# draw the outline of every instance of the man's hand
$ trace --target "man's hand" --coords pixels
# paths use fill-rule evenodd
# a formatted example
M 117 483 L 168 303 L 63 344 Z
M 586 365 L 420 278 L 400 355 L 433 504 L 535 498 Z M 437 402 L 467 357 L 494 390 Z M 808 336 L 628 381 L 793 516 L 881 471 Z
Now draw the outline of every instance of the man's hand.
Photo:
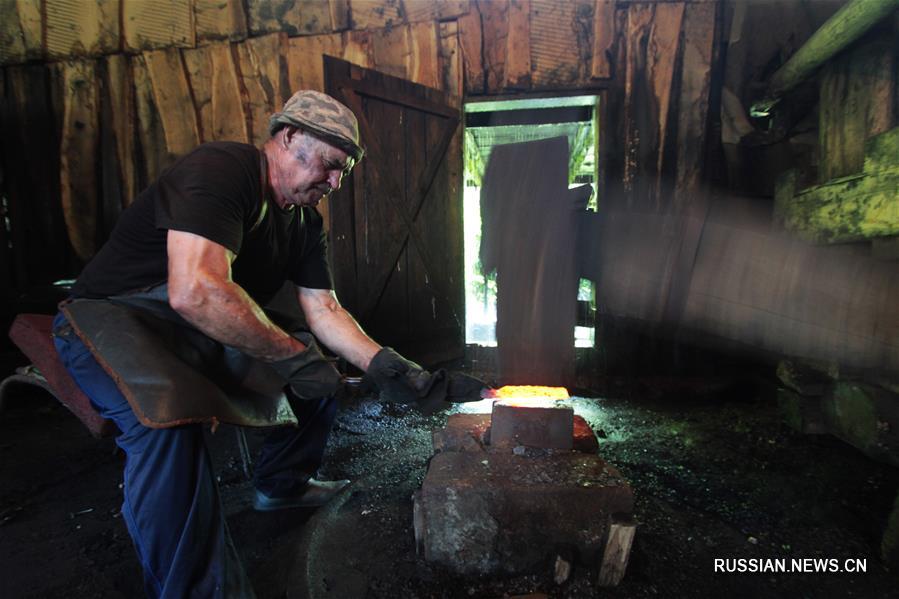
M 317 347 L 314 337 L 310 333 L 295 333 L 296 338 L 306 346 L 305 350 L 287 359 L 271 363 L 272 368 L 285 379 L 287 384 L 296 396 L 302 399 L 311 399 L 330 396 L 334 394 L 338 389 L 342 380 L 341 376 L 331 361 L 326 358 Z
M 445 396 L 445 385 L 441 385 L 444 379 L 444 371 L 438 371 L 433 374 L 425 370 L 416 363 L 406 359 L 390 347 L 384 347 L 373 357 L 366 372 L 366 377 L 379 388 L 383 399 L 403 403 L 417 403 L 427 398 L 432 392 L 436 391 L 440 393 L 440 402 Z

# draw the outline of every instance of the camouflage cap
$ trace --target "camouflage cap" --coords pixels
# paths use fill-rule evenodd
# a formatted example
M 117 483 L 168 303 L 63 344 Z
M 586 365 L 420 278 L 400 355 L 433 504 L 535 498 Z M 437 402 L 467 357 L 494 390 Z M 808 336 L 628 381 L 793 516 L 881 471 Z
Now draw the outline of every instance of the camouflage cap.
M 292 125 L 303 129 L 343 150 L 357 162 L 362 158 L 364 152 L 360 145 L 357 119 L 350 109 L 329 95 L 313 90 L 302 90 L 295 93 L 284 105 L 281 111 L 271 114 L 269 128 L 271 136 L 284 125 Z

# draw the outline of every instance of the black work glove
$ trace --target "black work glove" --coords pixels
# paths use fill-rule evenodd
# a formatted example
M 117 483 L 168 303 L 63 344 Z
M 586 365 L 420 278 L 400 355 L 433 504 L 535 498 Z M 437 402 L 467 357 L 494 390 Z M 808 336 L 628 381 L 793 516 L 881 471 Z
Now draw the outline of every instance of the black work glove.
M 487 385 L 478 379 L 457 373 L 448 374 L 443 370 L 429 372 L 416 363 L 406 359 L 391 348 L 385 346 L 373 358 L 366 372 L 366 378 L 377 386 L 384 400 L 416 405 L 419 410 L 427 415 L 431 414 L 445 406 L 446 401 L 475 401 L 480 399 L 480 390 Z
M 342 382 L 342 377 L 332 362 L 325 357 L 318 348 L 314 338 L 310 333 L 302 332 L 292 335 L 306 346 L 305 350 L 289 358 L 276 362 L 270 363 L 271 367 L 282 377 L 295 395 L 302 399 L 312 399 L 330 396 L 336 393 Z

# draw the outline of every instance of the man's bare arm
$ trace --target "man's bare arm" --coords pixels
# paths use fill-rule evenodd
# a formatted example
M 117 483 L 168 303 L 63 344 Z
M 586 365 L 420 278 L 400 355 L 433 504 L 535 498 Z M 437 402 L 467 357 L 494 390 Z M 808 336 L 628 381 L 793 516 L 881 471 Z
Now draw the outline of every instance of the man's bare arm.
M 361 328 L 352 316 L 342 307 L 333 291 L 298 287 L 298 300 L 313 334 L 327 347 L 363 371 L 367 370 L 372 358 L 381 348 Z
M 167 237 L 169 302 L 172 308 L 189 322 L 214 339 L 237 348 L 254 357 L 268 361 L 281 360 L 301 352 L 306 347 L 270 321 L 263 311 L 231 277 L 231 266 L 234 256 L 230 250 L 201 236 L 185 232 L 169 230 Z

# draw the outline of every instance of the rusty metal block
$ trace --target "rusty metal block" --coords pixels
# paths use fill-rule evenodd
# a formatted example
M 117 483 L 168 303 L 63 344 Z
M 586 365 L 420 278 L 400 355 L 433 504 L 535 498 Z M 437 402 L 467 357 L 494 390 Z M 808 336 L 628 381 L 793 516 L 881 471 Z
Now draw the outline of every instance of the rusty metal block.
M 501 400 L 494 403 L 489 443 L 493 446 L 498 447 L 517 446 L 521 445 L 530 447 L 560 449 L 572 449 L 574 432 L 573 425 L 574 414 L 572 408 L 550 400 L 542 402 L 520 402 L 516 400 Z

